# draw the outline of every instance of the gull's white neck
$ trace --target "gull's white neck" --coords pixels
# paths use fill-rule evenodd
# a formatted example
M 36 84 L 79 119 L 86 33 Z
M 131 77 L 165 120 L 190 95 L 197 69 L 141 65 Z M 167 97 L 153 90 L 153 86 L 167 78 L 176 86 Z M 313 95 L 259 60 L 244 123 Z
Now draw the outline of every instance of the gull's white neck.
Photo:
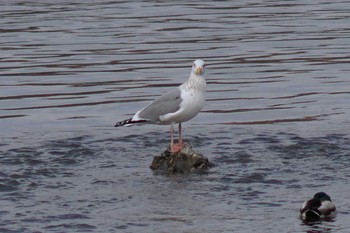
M 205 91 L 206 87 L 206 83 L 205 79 L 203 75 L 198 75 L 193 72 L 191 72 L 189 79 L 184 84 L 188 89 L 192 89 L 196 91 Z

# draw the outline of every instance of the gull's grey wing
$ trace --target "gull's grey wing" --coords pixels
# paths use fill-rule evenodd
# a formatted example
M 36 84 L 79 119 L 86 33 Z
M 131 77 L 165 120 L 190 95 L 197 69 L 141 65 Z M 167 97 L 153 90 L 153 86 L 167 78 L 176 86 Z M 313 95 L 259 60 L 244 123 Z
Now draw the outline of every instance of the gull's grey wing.
M 173 113 L 179 110 L 182 100 L 181 96 L 181 92 L 180 88 L 177 87 L 162 95 L 155 100 L 149 105 L 146 107 L 139 113 L 139 117 L 155 122 L 160 120 L 159 117 L 166 114 L 171 113 Z

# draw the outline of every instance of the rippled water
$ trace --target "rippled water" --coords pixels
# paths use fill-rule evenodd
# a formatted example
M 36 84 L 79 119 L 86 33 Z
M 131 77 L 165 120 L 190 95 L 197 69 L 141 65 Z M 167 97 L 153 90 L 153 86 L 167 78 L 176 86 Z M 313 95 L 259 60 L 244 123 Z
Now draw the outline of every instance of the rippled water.
M 347 1 L 319 1 L 180 1 L 176 2 L 158 1 L 129 2 L 125 1 L 32 1 L 7 1 L 0 3 L 0 127 L 1 131 L 0 152 L 0 232 L 321 232 L 349 232 L 350 154 L 350 128 L 349 29 L 350 17 Z M 147 125 L 114 129 L 113 123 L 128 117 L 157 96 L 187 79 L 192 61 L 198 58 L 204 59 L 207 63 L 208 100 L 204 109 L 197 117 L 184 125 L 186 139 L 198 151 L 206 155 L 217 166 L 205 174 L 169 176 L 154 174 L 149 168 L 152 158 L 168 146 L 168 126 Z M 305 224 L 298 217 L 298 210 L 302 202 L 318 191 L 327 191 L 338 208 L 338 216 L 334 221 Z

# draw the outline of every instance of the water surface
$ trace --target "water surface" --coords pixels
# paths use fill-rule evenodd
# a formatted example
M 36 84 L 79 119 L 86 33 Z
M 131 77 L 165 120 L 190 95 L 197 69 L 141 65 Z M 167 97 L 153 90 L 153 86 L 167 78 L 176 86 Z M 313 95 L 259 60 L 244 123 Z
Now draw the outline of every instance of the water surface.
M 172 3 L 164 1 L 115 2 L 107 1 L 77 1 L 34 2 L 12 1 L 0 3 L 0 126 L 1 130 L 0 153 L 1 169 L 0 174 L 1 232 L 338 232 L 349 232 L 349 179 L 350 81 L 348 77 L 350 57 L 349 29 L 350 17 L 346 1 L 320 1 L 191 1 Z M 202 112 L 194 119 L 184 124 L 184 136 L 198 152 L 205 154 L 217 166 L 205 174 L 170 176 L 155 174 L 149 169 L 153 156 L 164 150 L 168 143 L 168 127 L 149 125 L 119 128 L 112 127 L 115 122 L 129 117 L 155 97 L 187 80 L 192 62 L 199 57 L 207 62 L 206 74 L 208 86 L 207 102 Z M 298 217 L 298 210 L 302 202 L 321 190 L 327 192 L 338 207 L 338 216 L 334 221 L 305 224 Z

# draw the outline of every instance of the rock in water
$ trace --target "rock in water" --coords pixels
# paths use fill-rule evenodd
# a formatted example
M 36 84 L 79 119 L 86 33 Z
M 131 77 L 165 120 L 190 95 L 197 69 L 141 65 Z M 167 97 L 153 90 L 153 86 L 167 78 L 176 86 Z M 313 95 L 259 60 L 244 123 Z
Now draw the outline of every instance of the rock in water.
M 190 145 L 185 145 L 179 152 L 175 153 L 170 152 L 170 147 L 165 150 L 160 156 L 155 156 L 152 163 L 150 167 L 152 170 L 163 171 L 167 173 L 190 173 L 198 171 L 205 171 L 214 165 L 207 158 L 202 155 L 197 153 L 192 149 Z

